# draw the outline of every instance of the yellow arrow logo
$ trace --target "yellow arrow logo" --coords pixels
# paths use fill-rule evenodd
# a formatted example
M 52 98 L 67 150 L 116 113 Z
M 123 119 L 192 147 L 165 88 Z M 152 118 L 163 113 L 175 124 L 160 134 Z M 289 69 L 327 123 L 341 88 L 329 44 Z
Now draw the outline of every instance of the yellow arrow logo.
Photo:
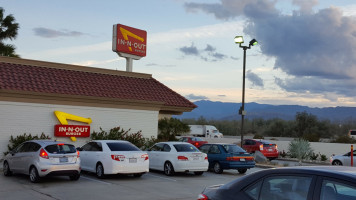
M 123 36 L 123 37 L 127 42 L 128 40 L 128 36 L 132 37 L 142 42 L 144 42 L 144 38 L 140 37 L 141 36 L 136 35 L 133 33 L 121 27 L 120 26 L 120 31 Z M 128 47 L 130 51 L 132 51 L 132 47 Z
M 93 122 L 92 121 L 91 118 L 86 118 L 78 116 L 63 112 L 59 111 L 54 111 L 54 113 L 57 118 L 62 125 L 68 125 L 68 121 L 66 120 L 69 120 L 81 122 L 89 124 Z M 70 137 L 72 141 L 76 141 L 76 138 L 74 137 Z

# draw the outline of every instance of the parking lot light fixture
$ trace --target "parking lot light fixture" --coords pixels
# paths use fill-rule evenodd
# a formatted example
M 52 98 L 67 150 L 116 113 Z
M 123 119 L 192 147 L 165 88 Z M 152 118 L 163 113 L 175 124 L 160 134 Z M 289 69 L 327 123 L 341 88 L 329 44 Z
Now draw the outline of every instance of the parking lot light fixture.
M 239 44 L 239 47 L 243 49 L 243 77 L 242 96 L 242 104 L 239 110 L 239 114 L 241 115 L 241 148 L 243 144 L 243 135 L 244 121 L 244 117 L 246 114 L 245 109 L 244 111 L 245 95 L 245 80 L 246 62 L 246 50 L 251 48 L 251 46 L 254 46 L 258 44 L 257 40 L 256 39 L 252 39 L 249 43 L 249 46 L 242 46 L 243 41 L 244 43 L 243 36 L 236 36 L 234 39 L 235 43 Z
M 243 36 L 236 36 L 234 40 L 236 42 L 234 43 L 240 44 L 244 43 Z

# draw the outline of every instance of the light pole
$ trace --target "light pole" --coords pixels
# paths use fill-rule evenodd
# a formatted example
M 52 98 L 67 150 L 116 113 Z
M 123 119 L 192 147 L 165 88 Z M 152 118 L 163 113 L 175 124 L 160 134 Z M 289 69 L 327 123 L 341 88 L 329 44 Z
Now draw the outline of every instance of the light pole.
M 246 50 L 252 48 L 250 47 L 258 44 L 258 43 L 256 39 L 252 39 L 249 43 L 249 46 L 242 46 L 242 43 L 244 43 L 243 36 L 236 36 L 234 40 L 235 42 L 235 43 L 239 44 L 239 48 L 243 48 L 244 53 L 243 54 L 243 77 L 242 96 L 242 104 L 239 110 L 239 114 L 241 115 L 241 148 L 243 144 L 243 135 L 244 121 L 244 117 L 246 114 L 245 109 L 244 111 L 245 95 L 245 78 L 246 60 Z

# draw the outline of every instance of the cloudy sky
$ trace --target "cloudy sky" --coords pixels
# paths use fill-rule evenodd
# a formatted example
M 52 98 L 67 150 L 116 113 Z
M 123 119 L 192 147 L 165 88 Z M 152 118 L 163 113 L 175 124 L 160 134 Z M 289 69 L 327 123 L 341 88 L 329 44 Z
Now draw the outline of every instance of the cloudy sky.
M 119 70 L 126 71 L 126 61 L 111 50 L 112 42 L 112 25 L 122 24 L 147 31 L 147 56 L 133 62 L 133 71 L 152 74 L 156 79 L 192 101 L 205 100 L 228 102 L 241 102 L 243 57 L 243 51 L 233 40 L 236 35 L 244 35 L 245 45 L 253 38 L 258 39 L 259 45 L 247 50 L 246 71 L 246 102 L 253 102 L 280 105 L 302 105 L 314 107 L 356 106 L 356 1 L 346 0 L 167 0 L 78 0 L 74 1 L 66 0 L 57 1 L 37 0 L 0 0 L 0 6 L 5 9 L 5 15 L 12 14 L 20 25 L 18 37 L 12 41 L 4 41 L 16 46 L 18 54 L 23 58 Z

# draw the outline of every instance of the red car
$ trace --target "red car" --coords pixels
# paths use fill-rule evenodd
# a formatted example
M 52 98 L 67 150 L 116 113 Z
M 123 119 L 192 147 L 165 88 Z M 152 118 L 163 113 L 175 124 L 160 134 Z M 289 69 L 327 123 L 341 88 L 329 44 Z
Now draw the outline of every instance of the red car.
M 185 136 L 184 136 L 180 138 L 179 141 L 184 142 L 186 142 L 192 144 L 196 147 L 198 148 L 204 144 L 209 143 L 203 139 L 199 137 Z
M 259 151 L 266 157 L 271 160 L 277 158 L 278 158 L 279 154 L 277 145 L 269 141 L 265 140 L 259 140 L 249 139 L 245 139 L 243 142 L 243 149 L 250 153 L 254 153 L 255 151 Z

